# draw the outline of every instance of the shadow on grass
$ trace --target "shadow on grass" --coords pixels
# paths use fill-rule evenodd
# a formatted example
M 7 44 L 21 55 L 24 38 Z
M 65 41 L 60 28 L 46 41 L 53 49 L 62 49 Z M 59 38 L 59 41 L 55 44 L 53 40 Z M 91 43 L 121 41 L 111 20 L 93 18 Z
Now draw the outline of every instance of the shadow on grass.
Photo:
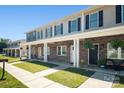
M 84 76 L 89 77 L 93 74 L 94 74 L 94 71 L 85 70 L 83 69 L 70 67 L 70 68 L 65 69 L 62 71 L 67 71 L 75 74 L 79 74 Z
M 50 63 L 48 63 L 37 61 L 23 61 L 26 62 L 34 64 L 41 65 L 52 68 L 53 67 L 58 66 L 58 65 Z

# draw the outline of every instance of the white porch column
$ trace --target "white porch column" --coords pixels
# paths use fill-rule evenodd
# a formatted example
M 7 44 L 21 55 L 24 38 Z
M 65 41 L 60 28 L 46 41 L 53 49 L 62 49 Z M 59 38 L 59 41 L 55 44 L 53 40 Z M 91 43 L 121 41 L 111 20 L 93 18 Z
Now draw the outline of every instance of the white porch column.
M 74 61 L 73 66 L 75 67 L 79 67 L 79 39 L 75 39 L 74 42 Z
M 85 18 L 84 13 L 82 13 L 81 22 L 81 29 L 83 33 L 85 29 Z
M 75 40 L 73 40 L 74 46 L 74 56 L 73 54 L 74 58 L 74 61 L 73 66 L 76 67 L 76 65 L 77 55 L 76 57 L 77 53 L 76 51 L 77 49 L 77 45 L 76 47 L 77 41 Z
M 44 54 L 44 62 L 47 62 L 47 43 L 44 43 L 44 52 L 43 50 Z
M 80 55 L 79 50 L 80 52 L 80 43 L 78 38 L 77 40 L 77 46 L 76 44 L 77 48 L 77 62 L 76 67 L 79 67 Z
M 31 59 L 31 45 L 29 45 L 28 50 L 28 59 Z

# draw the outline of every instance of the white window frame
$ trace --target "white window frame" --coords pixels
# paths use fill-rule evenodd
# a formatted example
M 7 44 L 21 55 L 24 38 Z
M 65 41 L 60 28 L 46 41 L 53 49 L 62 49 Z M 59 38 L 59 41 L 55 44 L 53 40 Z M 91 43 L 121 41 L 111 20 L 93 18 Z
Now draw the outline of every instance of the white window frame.
M 52 37 L 51 34 L 51 27 L 47 27 L 49 28 L 46 28 L 46 32 L 47 36 L 46 38 L 51 38 Z M 52 30 L 53 32 L 53 29 Z
M 109 54 L 108 56 L 109 52 L 108 54 L 109 50 L 109 44 L 111 43 L 107 43 L 107 58 L 111 59 L 124 59 L 124 58 L 122 58 L 121 52 L 122 54 L 122 48 L 119 47 L 117 50 L 117 58 L 109 58 Z
M 89 29 L 97 28 L 98 26 L 99 28 L 99 11 L 91 13 L 89 15 Z M 97 27 L 93 27 L 91 28 L 90 25 L 90 17 L 93 13 L 94 14 L 97 13 Z
M 64 45 L 60 46 L 57 46 L 57 56 L 66 56 L 67 54 L 67 47 Z M 62 48 L 64 47 L 66 51 L 66 54 L 63 54 L 62 52 Z M 58 47 L 60 47 L 60 55 L 58 55 Z
M 59 36 L 62 35 L 61 32 L 61 24 L 54 25 L 56 26 L 56 29 L 58 25 L 60 27 L 60 31 L 59 32 L 61 33 L 58 34 L 57 32 L 55 36 Z M 57 29 L 56 30 L 58 33 Z

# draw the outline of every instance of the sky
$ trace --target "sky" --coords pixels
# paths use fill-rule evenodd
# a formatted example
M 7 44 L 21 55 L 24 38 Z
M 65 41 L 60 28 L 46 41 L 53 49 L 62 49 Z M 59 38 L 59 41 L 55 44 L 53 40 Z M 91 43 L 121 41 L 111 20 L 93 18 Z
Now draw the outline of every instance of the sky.
M 78 5 L 72 6 L 73 5 L 69 6 L 51 6 L 53 5 L 49 6 L 51 5 L 46 6 L 40 5 L 42 6 L 25 6 L 21 5 L 23 6 L 0 6 L 0 37 L 5 38 L 11 39 L 13 41 L 20 39 L 25 39 L 25 35 L 26 36 L 24 33 L 38 27 L 58 19 L 63 17 L 77 12 L 81 10 L 85 9 L 90 6 L 79 5 L 81 6 Z

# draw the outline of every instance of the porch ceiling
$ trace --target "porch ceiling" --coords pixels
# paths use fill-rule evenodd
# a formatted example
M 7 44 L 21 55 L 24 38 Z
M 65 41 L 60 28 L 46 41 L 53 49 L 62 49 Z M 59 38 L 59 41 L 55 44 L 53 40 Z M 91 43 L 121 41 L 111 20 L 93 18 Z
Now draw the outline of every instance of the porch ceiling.
M 64 41 L 72 40 L 77 39 L 83 39 L 87 38 L 100 37 L 104 36 L 119 35 L 124 34 L 124 26 L 118 26 L 120 27 L 115 27 L 104 29 L 97 30 L 86 32 L 84 32 L 82 31 L 76 34 L 72 34 L 60 36 L 52 38 L 44 39 L 31 42 L 28 42 L 24 45 L 33 45 L 41 43 L 50 43 Z

